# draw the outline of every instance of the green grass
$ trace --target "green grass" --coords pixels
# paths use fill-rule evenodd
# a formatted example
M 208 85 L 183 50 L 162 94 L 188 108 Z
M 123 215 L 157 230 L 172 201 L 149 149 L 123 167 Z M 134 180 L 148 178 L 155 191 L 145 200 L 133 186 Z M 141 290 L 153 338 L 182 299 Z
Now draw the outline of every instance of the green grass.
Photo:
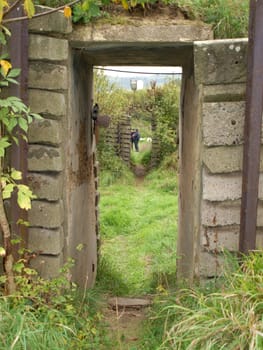
M 230 268 L 222 278 L 219 284 L 215 284 L 213 289 L 205 288 L 179 289 L 176 293 L 172 293 L 165 297 L 156 299 L 155 305 L 151 312 L 147 323 L 144 327 L 145 331 L 143 340 L 141 344 L 141 349 L 171 350 L 175 349 L 186 350 L 217 350 L 221 349 L 228 350 L 263 350 L 263 251 L 252 253 L 244 259 L 243 263 L 240 267 L 237 260 L 232 259 Z
M 40 297 L 33 297 L 29 298 L 22 295 L 6 297 L 4 296 L 0 297 L 0 349 L 5 350 L 20 350 L 25 349 L 44 350 L 48 349 L 59 350 L 77 349 L 90 350 L 98 349 L 103 350 L 114 348 L 105 326 L 98 302 L 99 298 L 94 296 L 94 291 L 90 290 L 85 297 L 77 292 L 70 289 L 64 291 L 64 297 L 61 296 L 60 303 L 56 304 L 51 301 L 46 301 Z M 56 294 L 60 294 L 59 288 Z
M 98 280 L 98 284 L 101 288 L 114 295 L 140 295 L 155 292 L 158 287 L 165 288 L 174 285 L 176 268 L 177 209 L 177 193 L 176 188 L 169 189 L 151 185 L 152 181 L 146 179 L 144 183 L 136 186 L 117 184 L 100 188 L 101 196 L 100 213 L 102 244 Z M 166 172 L 161 181 L 168 181 L 166 177 L 177 176 Z

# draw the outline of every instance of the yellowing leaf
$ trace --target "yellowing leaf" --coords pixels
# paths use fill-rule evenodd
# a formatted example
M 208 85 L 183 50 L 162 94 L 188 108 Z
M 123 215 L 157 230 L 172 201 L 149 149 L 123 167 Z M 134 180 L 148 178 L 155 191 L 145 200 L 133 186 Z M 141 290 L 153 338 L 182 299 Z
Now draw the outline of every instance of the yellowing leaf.
M 32 0 L 24 0 L 24 9 L 28 17 L 31 18 L 34 16 L 35 12 L 35 8 L 33 3 Z
M 72 14 L 72 11 L 70 7 L 69 6 L 65 6 L 64 9 L 64 15 L 66 18 L 70 18 Z
M 0 0 L 0 22 L 2 21 L 4 9 L 5 7 L 9 7 L 8 2 L 5 0 Z
M 128 0 L 121 0 L 122 6 L 125 10 L 128 10 L 129 9 L 129 5 L 127 1 Z
M 2 68 L 3 74 L 5 76 L 6 76 L 8 72 L 12 67 L 11 63 L 8 61 L 4 60 L 0 60 L 0 64 Z
M 137 3 L 137 0 L 131 0 L 131 7 L 136 7 Z
M 6 254 L 6 252 L 4 248 L 2 247 L 0 247 L 0 257 L 4 257 Z

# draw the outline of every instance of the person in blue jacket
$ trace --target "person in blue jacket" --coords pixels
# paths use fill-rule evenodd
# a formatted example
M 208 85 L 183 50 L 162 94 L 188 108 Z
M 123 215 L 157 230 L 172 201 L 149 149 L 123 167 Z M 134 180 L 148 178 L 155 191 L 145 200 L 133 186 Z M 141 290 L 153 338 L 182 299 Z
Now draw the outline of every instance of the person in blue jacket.
M 138 153 L 139 151 L 139 147 L 140 135 L 138 129 L 136 129 L 132 136 L 134 145 L 135 147 L 135 149 Z

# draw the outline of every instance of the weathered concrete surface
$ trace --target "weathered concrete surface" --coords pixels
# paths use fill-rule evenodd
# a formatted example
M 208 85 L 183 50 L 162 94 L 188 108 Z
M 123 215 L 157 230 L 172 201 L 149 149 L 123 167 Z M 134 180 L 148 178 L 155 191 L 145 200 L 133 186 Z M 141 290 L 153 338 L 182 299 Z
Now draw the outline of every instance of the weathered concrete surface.
M 62 253 L 56 256 L 42 255 L 38 256 L 30 261 L 30 265 L 36 270 L 38 271 L 42 278 L 47 279 L 53 278 L 58 276 L 60 268 L 62 267 L 63 263 L 63 255 Z
M 194 43 L 194 55 L 195 77 L 196 84 L 204 84 L 208 85 L 213 84 L 243 83 L 246 82 L 247 47 L 247 39 L 227 39 L 222 40 L 197 42 Z
M 48 119 L 43 119 L 41 120 L 36 120 L 31 123 L 29 127 L 28 133 L 28 137 L 29 143 L 43 144 L 47 145 L 56 146 L 60 145 L 62 141 L 62 125 L 59 121 Z
M 216 174 L 223 173 L 239 172 L 242 170 L 243 156 L 243 146 L 221 146 L 219 147 L 205 147 L 203 151 L 203 161 L 205 165 L 208 169 L 210 173 Z M 263 171 L 263 148 L 262 146 L 260 157 L 260 171 Z
M 51 90 L 67 90 L 68 78 L 67 74 L 68 74 L 66 66 L 58 65 L 39 61 L 41 62 L 31 62 L 29 69 L 28 84 L 29 88 L 33 88 Z
M 50 201 L 56 201 L 62 198 L 63 190 L 62 192 L 63 186 L 63 179 L 61 174 L 55 175 L 49 175 L 41 173 L 29 173 L 27 178 L 28 180 L 28 184 L 33 192 L 37 197 L 39 199 L 44 199 Z
M 32 208 L 29 212 L 28 217 L 31 227 L 55 228 L 57 228 L 61 226 L 63 222 L 64 218 L 64 209 L 62 201 L 54 202 L 48 202 L 44 201 L 34 200 L 32 203 Z
M 246 88 L 246 84 L 228 84 L 224 85 L 210 85 L 204 86 L 204 102 L 216 102 L 235 101 L 243 101 L 245 98 Z
M 45 33 L 52 33 L 67 34 L 71 32 L 72 30 L 72 23 L 71 19 L 69 19 L 65 18 L 63 11 L 56 11 L 51 14 L 29 20 L 29 30 L 30 32 Z M 43 6 L 36 6 L 37 13 L 42 13 L 47 11 L 51 9 L 50 8 Z
M 36 34 L 31 34 L 29 37 L 29 60 L 41 60 L 58 61 L 62 61 L 67 60 L 69 51 L 68 45 L 68 41 L 64 39 L 60 39 Z
M 51 147 L 39 145 L 29 145 L 28 154 L 28 170 L 33 172 L 36 171 L 53 171 L 58 172 L 63 170 L 64 165 L 62 156 L 62 152 L 60 148 Z
M 53 92 L 42 90 L 30 89 L 29 92 L 29 104 L 34 112 L 54 117 L 59 118 L 66 115 L 67 110 L 66 107 L 66 102 L 65 95 L 61 93 Z
M 118 41 L 123 42 L 174 42 L 192 42 L 196 40 L 205 40 L 212 39 L 213 35 L 210 26 L 202 23 L 183 20 L 178 20 L 169 18 L 155 19 L 148 18 L 132 18 L 127 19 L 127 23 L 121 24 L 102 24 L 98 23 L 92 26 L 75 26 L 73 31 L 69 38 L 71 42 L 84 42 L 86 45 L 90 42 L 94 43 L 97 42 L 114 42 Z
M 236 200 L 241 198 L 241 192 L 242 178 L 241 174 L 232 174 L 210 175 L 206 172 L 208 171 L 203 171 L 203 199 L 211 201 L 221 201 Z M 259 199 L 263 200 L 263 174 L 260 174 L 259 185 Z
M 221 227 L 203 227 L 201 234 L 201 245 L 204 250 L 214 252 L 218 252 L 223 251 L 224 248 L 230 251 L 237 251 L 239 242 L 239 226 L 233 226 Z
M 203 132 L 204 144 L 208 146 L 229 145 L 237 145 L 243 143 L 244 124 L 245 102 L 218 102 L 214 103 L 213 102 L 209 103 L 203 103 Z
M 218 276 L 223 272 L 224 264 L 224 256 L 221 254 L 215 254 L 211 252 L 202 251 L 201 253 L 200 251 L 200 256 L 199 271 L 196 271 L 198 277 L 199 275 L 200 277 L 201 278 L 206 278 Z
M 202 220 L 202 224 L 205 226 L 213 227 L 217 226 L 238 225 L 240 224 L 240 207 L 241 203 L 240 199 L 235 201 L 211 202 L 207 201 L 203 201 L 201 211 Z M 258 204 L 257 225 L 259 227 L 263 227 L 263 204 L 260 200 Z
M 52 229 L 40 228 L 29 228 L 28 248 L 32 251 L 35 252 L 48 255 L 58 255 L 62 252 L 64 241 L 64 237 L 62 228 L 56 229 L 50 230 Z

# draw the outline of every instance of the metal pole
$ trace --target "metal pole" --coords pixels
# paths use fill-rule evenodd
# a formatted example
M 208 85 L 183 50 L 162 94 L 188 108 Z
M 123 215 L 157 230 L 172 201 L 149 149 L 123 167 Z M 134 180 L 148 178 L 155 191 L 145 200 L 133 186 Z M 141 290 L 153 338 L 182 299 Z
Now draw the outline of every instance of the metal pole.
M 28 21 L 20 21 L 10 24 L 11 36 L 9 43 L 11 61 L 13 68 L 21 68 L 21 73 L 18 80 L 20 85 L 11 84 L 10 89 L 10 94 L 18 97 L 22 99 L 24 103 L 28 104 L 28 44 L 29 40 L 28 31 Z M 27 144 L 22 137 L 19 137 L 19 143 L 18 147 L 15 143 L 12 144 L 11 155 L 11 167 L 22 172 L 22 182 L 27 184 Z M 17 225 L 17 221 L 20 219 L 27 221 L 27 211 L 19 209 L 15 196 L 13 196 L 11 200 L 11 227 L 12 233 L 22 238 L 22 246 L 27 246 L 27 228 L 23 225 Z M 20 16 L 23 14 L 22 5 L 16 7 L 10 12 L 10 17 L 15 18 Z
M 244 137 L 243 168 L 242 194 L 240 228 L 240 237 L 239 248 L 242 253 L 247 253 L 251 250 L 255 250 L 256 240 L 256 231 L 259 181 L 260 161 L 261 133 L 263 102 L 263 39 L 263 0 L 250 0 L 250 7 L 249 31 L 248 54 L 247 88 L 246 97 L 246 107 Z

